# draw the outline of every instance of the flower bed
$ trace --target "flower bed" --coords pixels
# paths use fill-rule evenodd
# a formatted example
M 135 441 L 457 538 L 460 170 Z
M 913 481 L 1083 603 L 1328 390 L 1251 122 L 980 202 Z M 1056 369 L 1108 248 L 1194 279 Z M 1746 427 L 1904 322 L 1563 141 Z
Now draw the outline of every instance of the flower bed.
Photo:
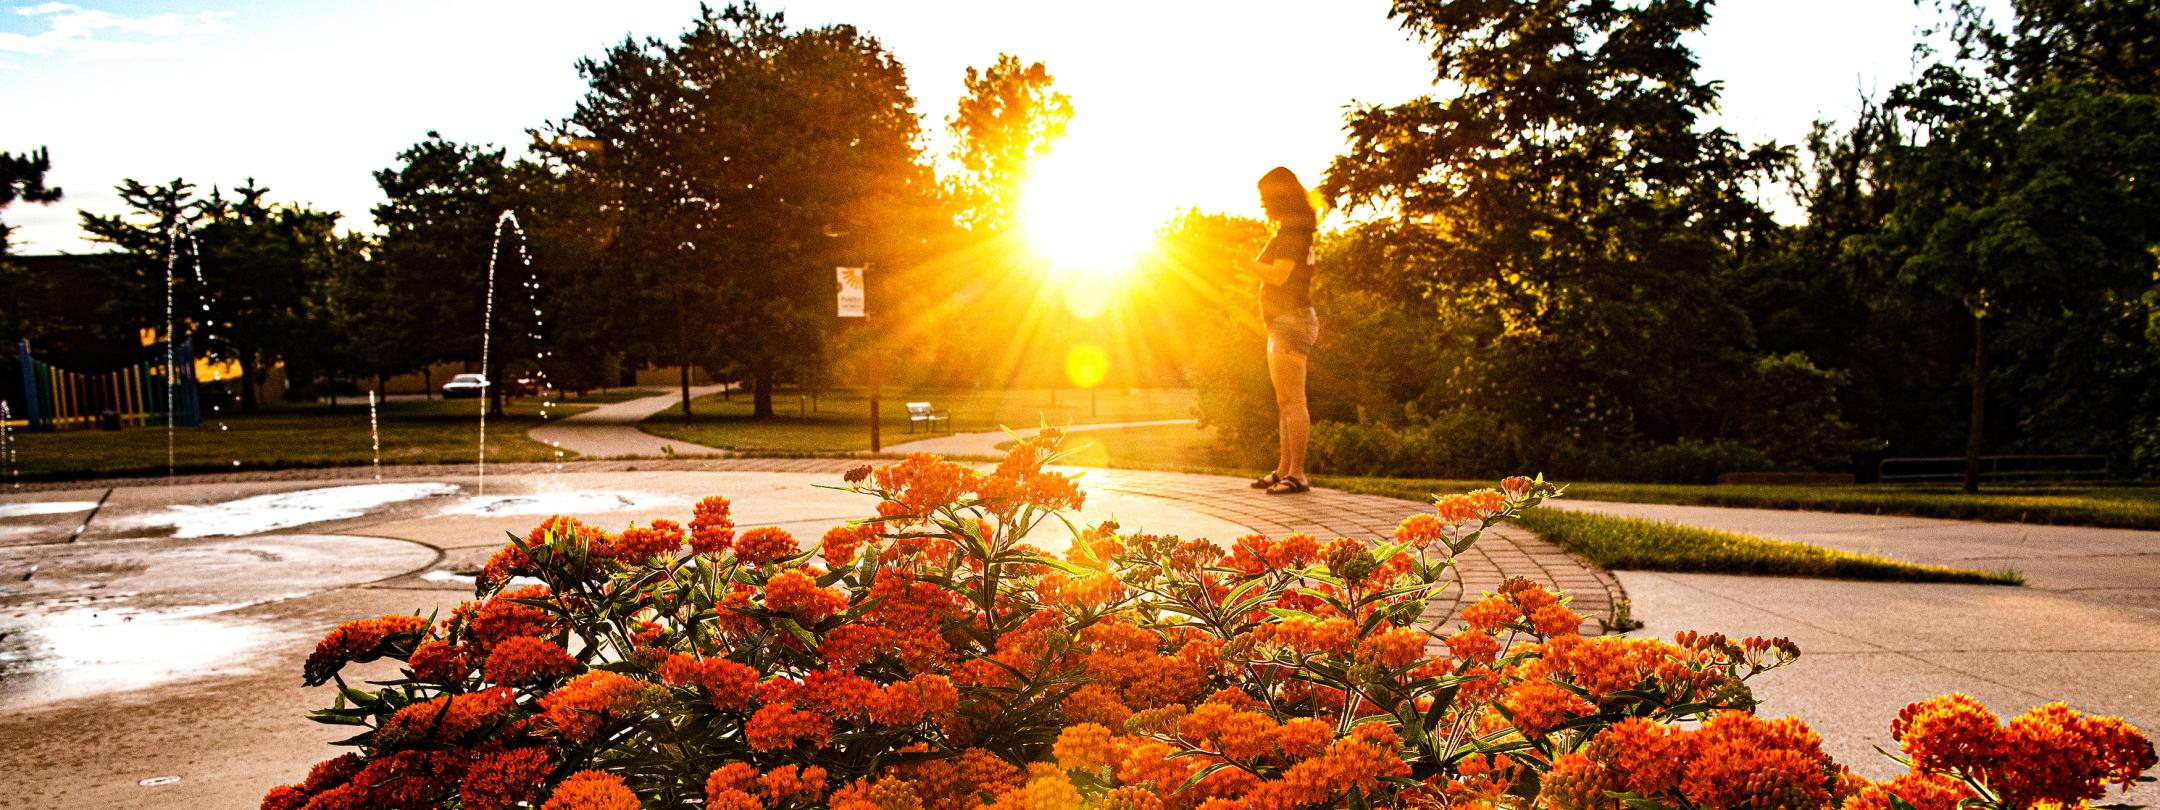
M 337 683 L 338 699 L 314 718 L 359 727 L 349 752 L 265 796 L 263 808 L 465 807 L 909 810 L 1063 808 L 1527 807 L 1596 808 L 1843 807 L 1892 810 L 2080 805 L 2154 766 L 2153 745 L 2129 724 L 2051 704 L 2006 723 L 1957 694 L 1909 706 L 1892 726 L 1912 772 L 1880 784 L 1849 774 L 1800 720 L 1758 718 L 1747 679 L 1797 658 L 1789 641 L 1684 633 L 1671 641 L 1578 635 L 1583 618 L 1538 583 L 1516 578 L 1463 610 L 1459 627 L 1438 628 L 1429 603 L 1457 584 L 1452 561 L 1494 526 L 1560 493 L 1546 481 L 1511 477 L 1498 488 L 1440 498 L 1385 540 L 1244 537 L 1225 547 L 1066 522 L 1085 499 L 1072 477 L 1050 471 L 1061 437 L 1046 430 L 988 473 L 924 455 L 846 475 L 847 487 L 876 499 L 876 517 L 830 529 L 808 552 L 779 528 L 736 529 L 724 497 L 701 501 L 687 525 L 661 520 L 613 534 L 558 516 L 500 550 L 480 574 L 476 596 L 446 617 L 389 616 L 352 622 L 327 635 L 305 666 L 307 684 Z M 397 660 L 397 677 L 359 687 L 343 678 L 348 663 Z M 1027 541 L 1048 523 L 1071 545 L 1056 555 Z

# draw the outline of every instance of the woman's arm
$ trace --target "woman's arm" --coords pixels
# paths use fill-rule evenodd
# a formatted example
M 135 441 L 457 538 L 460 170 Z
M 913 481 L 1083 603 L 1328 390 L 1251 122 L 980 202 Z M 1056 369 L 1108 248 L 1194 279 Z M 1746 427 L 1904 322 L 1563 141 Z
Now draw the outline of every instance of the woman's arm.
M 1250 258 L 1238 257 L 1239 266 L 1243 271 L 1254 274 L 1270 285 L 1282 285 L 1289 279 L 1295 269 L 1296 263 L 1293 259 L 1283 258 L 1266 264 Z

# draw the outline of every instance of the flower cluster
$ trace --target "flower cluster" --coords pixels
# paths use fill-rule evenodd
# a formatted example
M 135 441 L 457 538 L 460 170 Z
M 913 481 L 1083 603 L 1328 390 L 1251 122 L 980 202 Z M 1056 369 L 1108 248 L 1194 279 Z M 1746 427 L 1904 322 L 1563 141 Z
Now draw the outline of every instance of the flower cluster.
M 359 728 L 357 748 L 266 794 L 263 808 L 455 807 L 590 810 L 693 806 L 730 810 L 1290 810 L 1294 808 L 1817 808 L 1928 810 L 2072 807 L 2154 766 L 2152 745 L 2127 723 L 2047 705 L 2005 723 L 1960 695 L 1913 705 L 1893 726 L 1913 771 L 1878 785 L 1849 775 L 1800 721 L 1757 718 L 1747 680 L 1798 656 L 1788 641 L 1682 633 L 1669 640 L 1582 636 L 1585 619 L 1559 594 L 1523 578 L 1470 598 L 1451 627 L 1428 619 L 1453 603 L 1453 562 L 1487 531 L 1560 492 L 1542 479 L 1507 478 L 1496 488 L 1442 497 L 1384 538 L 1247 535 L 1227 542 L 1121 533 L 1115 524 L 1075 526 L 1064 553 L 1052 555 L 1026 538 L 1085 502 L 1074 475 L 1056 471 L 1062 436 L 1045 430 L 988 471 L 919 454 L 844 478 L 875 503 L 875 516 L 828 529 L 810 549 L 778 526 L 737 527 L 727 498 L 704 498 L 683 523 L 660 519 L 616 533 L 556 516 L 496 552 L 479 575 L 475 596 L 439 620 L 393 615 L 341 625 L 322 640 L 303 668 L 307 684 L 340 682 L 340 700 L 315 718 Z M 395 660 L 404 671 L 366 691 L 344 682 L 346 665 Z

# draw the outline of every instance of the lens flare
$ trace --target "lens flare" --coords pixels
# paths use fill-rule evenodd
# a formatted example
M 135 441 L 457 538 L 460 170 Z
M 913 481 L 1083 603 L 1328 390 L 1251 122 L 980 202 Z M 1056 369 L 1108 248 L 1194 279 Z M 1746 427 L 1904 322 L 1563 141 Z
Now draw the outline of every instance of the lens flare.
M 1100 384 L 1107 376 L 1109 361 L 1107 353 L 1101 348 L 1092 344 L 1083 343 L 1073 346 L 1068 352 L 1065 363 L 1065 369 L 1069 381 L 1080 388 L 1093 388 Z
M 1117 180 L 1121 175 L 1115 155 L 1086 151 L 1069 144 L 1041 160 L 1022 189 L 1021 204 L 1023 224 L 1029 245 L 1060 275 L 1117 276 L 1131 271 L 1152 243 L 1160 218 L 1137 202 Z

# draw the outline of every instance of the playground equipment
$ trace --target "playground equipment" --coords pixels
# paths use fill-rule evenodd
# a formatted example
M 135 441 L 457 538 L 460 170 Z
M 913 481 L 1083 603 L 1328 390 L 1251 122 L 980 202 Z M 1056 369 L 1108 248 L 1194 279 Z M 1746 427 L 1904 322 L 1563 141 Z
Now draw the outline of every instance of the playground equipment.
M 24 403 L 21 412 L 27 431 L 97 428 L 105 411 L 115 413 L 121 425 L 145 426 L 165 421 L 169 402 L 173 423 L 191 427 L 200 425 L 200 399 L 192 339 L 168 348 L 161 345 L 148 352 L 151 359 L 104 374 L 82 374 L 58 367 L 33 357 L 27 339 L 18 343 Z M 168 385 L 167 369 L 172 370 L 175 385 Z

